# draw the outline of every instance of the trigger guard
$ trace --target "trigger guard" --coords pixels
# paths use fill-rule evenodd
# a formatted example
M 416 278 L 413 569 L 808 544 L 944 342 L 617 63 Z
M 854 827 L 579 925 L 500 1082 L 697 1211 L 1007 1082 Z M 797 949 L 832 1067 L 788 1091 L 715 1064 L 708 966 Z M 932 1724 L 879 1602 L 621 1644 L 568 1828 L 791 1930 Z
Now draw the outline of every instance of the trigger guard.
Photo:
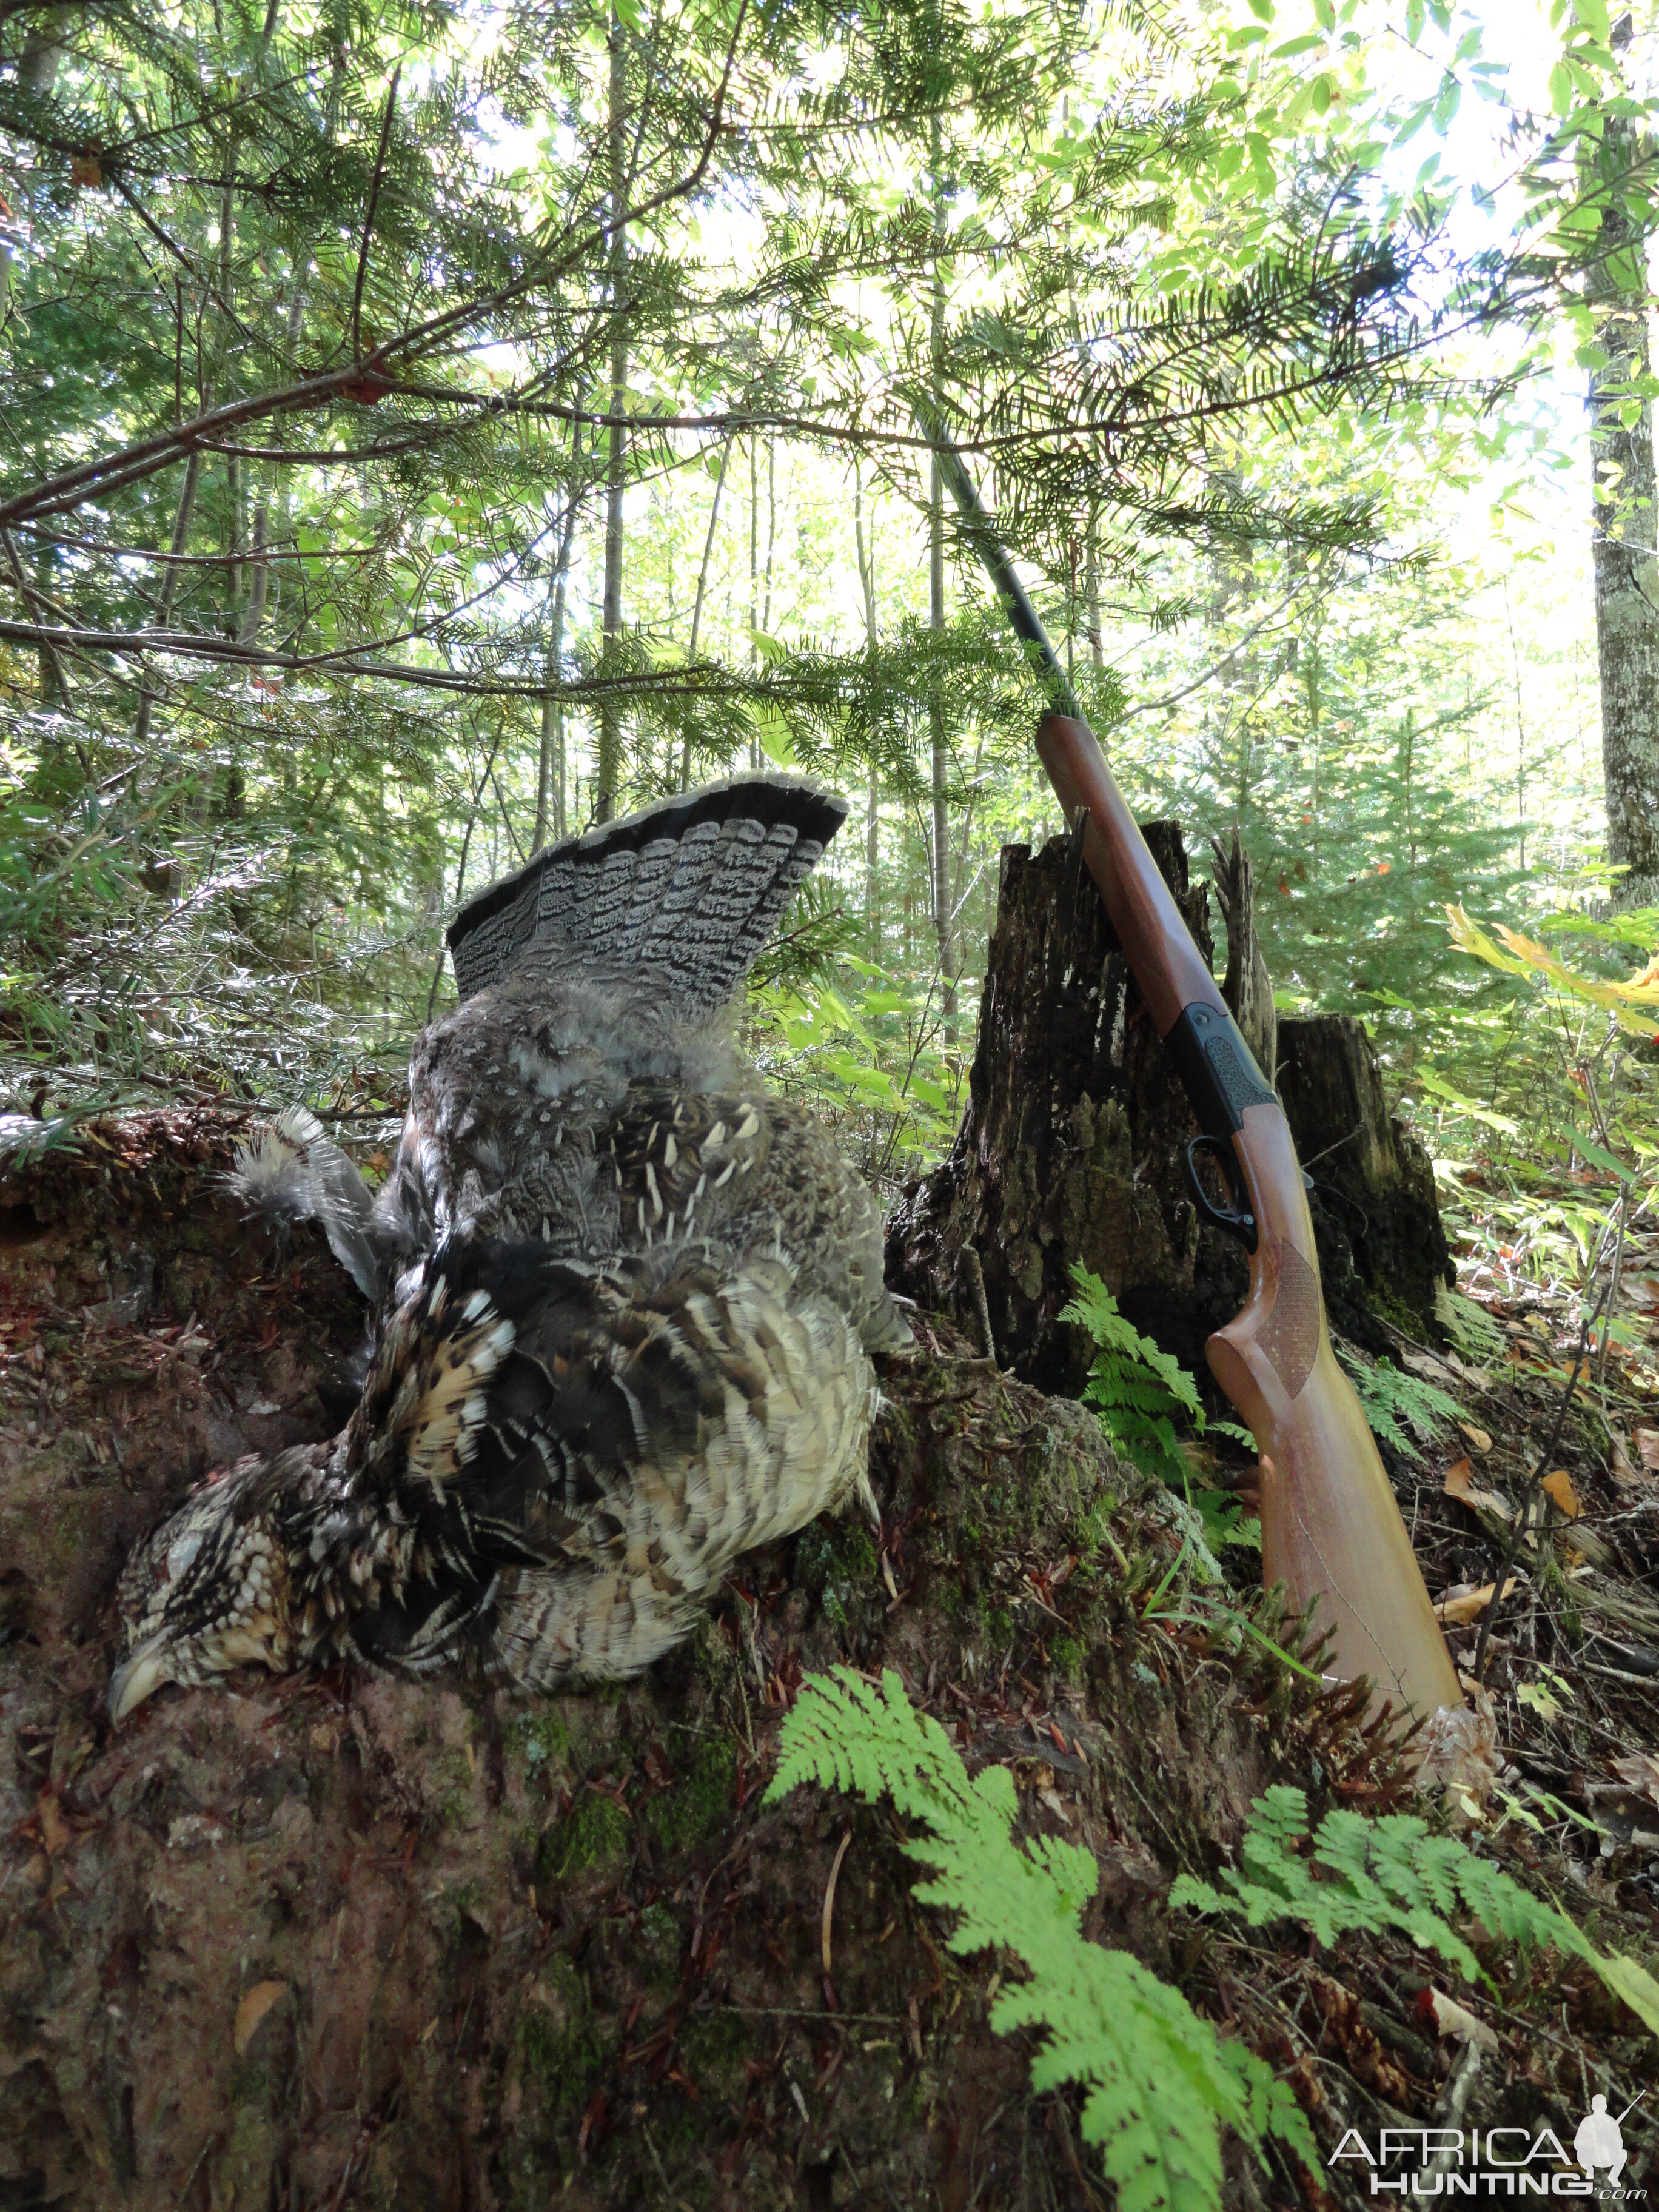
M 1257 1244 L 1256 1224 L 1253 1213 L 1237 1205 L 1238 1186 L 1237 1166 L 1230 1143 L 1206 1133 L 1190 1139 L 1184 1149 L 1182 1162 L 1189 1193 L 1200 1216 L 1212 1227 L 1238 1241 L 1248 1252 L 1254 1253 Z M 1195 1155 L 1201 1148 L 1215 1155 L 1234 1205 L 1229 1209 L 1218 1206 L 1205 1190 L 1198 1173 Z

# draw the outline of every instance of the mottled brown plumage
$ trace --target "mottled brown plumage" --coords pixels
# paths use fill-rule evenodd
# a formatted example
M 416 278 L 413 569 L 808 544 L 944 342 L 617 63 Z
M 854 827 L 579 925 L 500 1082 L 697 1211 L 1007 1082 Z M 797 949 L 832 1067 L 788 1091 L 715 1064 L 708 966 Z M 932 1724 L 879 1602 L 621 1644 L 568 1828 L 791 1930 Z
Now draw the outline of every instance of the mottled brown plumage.
M 279 1668 L 343 1652 L 420 1673 L 476 1643 L 490 1667 L 527 1686 L 636 1673 L 671 1644 L 737 1554 L 861 1496 L 876 1386 L 867 1352 L 908 1336 L 881 1282 L 881 1224 L 871 1197 L 815 1117 L 761 1088 L 737 1054 L 729 996 L 844 808 L 799 781 L 749 779 L 672 802 L 556 850 L 469 907 L 451 933 L 464 1000 L 416 1043 L 407 1121 L 386 1186 L 375 1202 L 314 1125 L 278 1130 L 249 1152 L 238 1182 L 268 1212 L 323 1218 L 337 1250 L 361 1256 L 380 1293 L 369 1377 L 353 1422 L 334 1443 L 236 1468 L 199 1492 L 136 1553 L 122 1586 L 130 1654 L 111 1691 L 118 1716 L 162 1680 L 198 1681 L 252 1657 Z

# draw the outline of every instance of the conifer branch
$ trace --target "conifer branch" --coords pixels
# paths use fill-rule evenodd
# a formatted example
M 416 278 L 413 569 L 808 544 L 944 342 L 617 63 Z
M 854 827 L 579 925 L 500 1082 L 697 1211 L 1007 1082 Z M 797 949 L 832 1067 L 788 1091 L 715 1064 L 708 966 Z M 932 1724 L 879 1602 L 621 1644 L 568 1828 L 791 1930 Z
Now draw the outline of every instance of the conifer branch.
M 362 362 L 362 307 L 375 213 L 384 173 L 402 68 L 401 61 L 393 70 L 383 112 L 374 167 L 365 213 L 362 238 L 356 266 L 349 330 L 353 362 Z

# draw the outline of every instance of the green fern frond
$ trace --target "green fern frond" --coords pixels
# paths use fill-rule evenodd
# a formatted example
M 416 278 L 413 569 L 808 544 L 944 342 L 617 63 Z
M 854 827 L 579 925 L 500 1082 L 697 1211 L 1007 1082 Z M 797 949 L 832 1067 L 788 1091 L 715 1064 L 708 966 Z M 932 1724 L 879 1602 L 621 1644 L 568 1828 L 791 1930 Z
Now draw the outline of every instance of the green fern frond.
M 1220 1431 L 1250 1444 L 1249 1433 L 1230 1423 L 1206 1423 L 1194 1380 L 1175 1359 L 1129 1324 L 1100 1279 L 1079 1263 L 1071 1269 L 1076 1293 L 1059 1317 L 1085 1328 L 1097 1345 L 1097 1357 L 1081 1396 L 1098 1411 L 1106 1435 L 1123 1458 L 1188 1499 L 1200 1516 L 1205 1541 L 1212 1555 L 1231 1543 L 1260 1546 L 1260 1523 L 1242 1515 L 1237 1498 L 1198 1477 L 1177 1433 L 1176 1421 L 1189 1423 L 1195 1436 Z
M 1475 1363 L 1503 1363 L 1507 1350 L 1503 1333 L 1477 1303 L 1439 1283 L 1436 1290 L 1434 1316 L 1462 1357 Z
M 1135 1376 L 1136 1369 L 1146 1370 L 1163 1384 L 1164 1392 L 1202 1429 L 1204 1419 L 1194 1381 L 1179 1364 L 1133 1328 L 1120 1313 L 1115 1298 L 1097 1276 L 1079 1263 L 1071 1269 L 1076 1294 L 1061 1312 L 1059 1319 L 1084 1327 L 1104 1357 L 1097 1360 L 1090 1388 L 1104 1377 Z
M 1434 1384 L 1397 1367 L 1385 1357 L 1373 1363 L 1346 1345 L 1338 1345 L 1338 1353 L 1352 1382 L 1373 1433 L 1406 1457 L 1418 1462 L 1423 1457 L 1415 1437 L 1429 1439 L 1440 1425 L 1458 1418 L 1462 1410 L 1455 1400 Z
M 902 1819 L 927 1826 L 902 1848 L 931 1872 L 917 1899 L 957 1914 L 949 1948 L 963 1955 L 994 1948 L 1013 1952 L 1030 1978 L 1000 1993 L 989 2017 L 999 2033 L 1030 2027 L 1043 2035 L 1030 2077 L 1036 2092 L 1073 2082 L 1085 2089 L 1081 2126 L 1117 2187 L 1121 2212 L 1210 2212 L 1220 2203 L 1219 2125 L 1231 2126 L 1255 2148 L 1273 2134 L 1315 2168 L 1318 2152 L 1301 2109 L 1265 2063 L 1242 2045 L 1222 2042 L 1180 1995 L 1127 1954 L 1085 1940 L 1080 1915 L 1099 1883 L 1091 1853 L 1061 1838 L 1037 1838 L 1022 1850 L 1009 1834 L 1018 1805 L 1008 1771 L 994 1765 L 971 1779 L 943 1728 L 912 1707 L 896 1674 L 885 1672 L 879 1689 L 843 1667 L 829 1676 L 809 1677 L 783 1727 L 781 1761 L 768 1802 L 808 1782 L 852 1791 L 872 1802 L 888 1795 Z
M 1554 1949 L 1588 1963 L 1653 2033 L 1659 2033 L 1659 1982 L 1628 1957 L 1601 1954 L 1571 1919 L 1453 1838 L 1435 1834 L 1415 1815 L 1391 1815 L 1373 1820 L 1341 1808 L 1328 1813 L 1312 1839 L 1311 1856 L 1302 1856 L 1297 1846 L 1308 1832 L 1307 1804 L 1301 1790 L 1282 1784 L 1268 1790 L 1254 1808 L 1241 1845 L 1242 1870 L 1223 1869 L 1225 1893 L 1190 1876 L 1180 1876 L 1171 1888 L 1170 1904 L 1198 1913 L 1237 1912 L 1254 1927 L 1296 1918 L 1326 1948 L 1349 1932 L 1402 1933 L 1420 1948 L 1437 1952 L 1465 1981 L 1485 1979 L 1478 1958 L 1447 1917 L 1459 1910 L 1481 1923 L 1491 1934 L 1521 1951 Z

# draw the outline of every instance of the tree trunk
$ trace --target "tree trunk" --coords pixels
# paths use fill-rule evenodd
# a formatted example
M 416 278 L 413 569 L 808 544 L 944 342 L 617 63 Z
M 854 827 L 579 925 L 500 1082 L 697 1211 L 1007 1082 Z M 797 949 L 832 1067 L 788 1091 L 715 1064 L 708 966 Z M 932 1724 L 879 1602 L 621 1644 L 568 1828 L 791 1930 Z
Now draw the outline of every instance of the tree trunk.
M 957 1000 L 949 857 L 948 786 L 949 760 L 941 689 L 944 672 L 935 664 L 929 702 L 932 809 L 932 898 L 946 1048 L 955 1042 Z M 942 387 L 945 301 L 943 251 L 945 226 L 940 122 L 936 113 L 932 121 L 932 180 L 933 200 L 933 260 L 930 329 L 930 355 L 935 417 L 942 422 Z M 937 453 L 930 461 L 929 539 L 929 624 L 937 645 L 945 629 L 944 477 Z
M 181 557 L 186 550 L 201 465 L 200 452 L 191 452 L 176 510 L 168 558 L 165 563 L 161 592 L 155 611 L 155 628 L 165 631 L 170 620 L 181 571 Z M 142 692 L 131 740 L 135 752 L 141 750 L 148 740 L 155 694 L 147 688 Z
M 873 762 L 867 767 L 865 902 L 866 957 L 879 964 L 882 949 L 882 928 L 878 902 L 879 827 L 879 784 Z M 873 656 L 878 641 L 875 593 L 873 528 L 867 541 L 864 524 L 861 468 L 855 459 L 854 514 L 855 548 L 865 612 L 867 648 Z
M 696 581 L 687 654 L 688 662 L 695 663 L 706 587 L 718 522 L 720 503 L 733 443 L 732 436 L 728 435 L 722 446 L 703 550 Z M 682 793 L 690 791 L 696 703 L 688 701 L 680 764 L 679 787 Z M 751 597 L 753 588 L 751 529 Z
M 544 686 L 541 706 L 538 769 L 538 801 L 532 852 L 540 851 L 546 842 L 550 819 L 554 837 L 563 837 L 566 830 L 566 763 L 562 669 L 564 615 L 569 567 L 582 486 L 573 481 L 550 586 L 550 636 L 544 669 Z M 580 460 L 581 425 L 577 424 L 572 437 L 573 472 Z
M 1229 955 L 1222 993 L 1258 1064 L 1272 1084 L 1277 1079 L 1278 1024 L 1270 979 L 1257 934 L 1254 912 L 1254 873 L 1236 823 L 1229 846 L 1215 839 L 1211 840 L 1214 866 L 1213 886 L 1226 932 Z
M 1006 848 L 966 1112 L 951 1155 L 929 1177 L 909 1185 L 889 1225 L 887 1276 L 892 1287 L 975 1324 L 969 1248 L 978 1255 L 997 1358 L 1022 1378 L 1055 1394 L 1075 1395 L 1087 1376 L 1093 1350 L 1081 1331 L 1056 1319 L 1073 1292 L 1071 1267 L 1080 1261 L 1100 1277 L 1129 1319 L 1203 1381 L 1205 1339 L 1243 1304 L 1248 1264 L 1238 1245 L 1202 1223 L 1187 1190 L 1182 1157 L 1198 1124 L 1143 1006 L 1099 896 L 1069 840 L 1054 840 L 1036 857 L 1026 846 Z M 1379 1308 L 1422 1337 L 1431 1333 L 1436 1284 L 1449 1274 L 1428 1160 L 1386 1109 L 1376 1062 L 1358 1021 L 1333 1016 L 1279 1027 L 1279 1075 L 1287 1115 L 1304 1160 L 1315 1162 L 1312 1207 L 1331 1323 L 1372 1351 L 1388 1346 Z M 1213 964 L 1206 886 L 1191 884 L 1177 825 L 1143 824 L 1148 843 L 1205 957 Z
M 626 395 L 628 358 L 624 295 L 627 262 L 625 232 L 621 221 L 626 201 L 624 32 L 619 14 L 613 5 L 610 26 L 609 145 L 611 219 L 616 226 L 610 247 L 610 307 L 612 319 L 605 548 L 602 623 L 605 653 L 608 663 L 621 634 L 626 441 L 621 418 Z M 613 690 L 602 693 L 593 812 L 595 822 L 608 822 L 614 813 L 621 767 L 621 712 Z
M 1389 1348 L 1385 1322 L 1421 1342 L 1438 1334 L 1435 1315 L 1439 1292 L 1455 1283 L 1455 1272 L 1441 1221 L 1431 1163 L 1421 1143 L 1388 1108 L 1380 1062 L 1362 1022 L 1352 1014 L 1328 1014 L 1279 1022 L 1278 1085 L 1304 1170 L 1314 1180 L 1310 1200 L 1331 1325 L 1374 1353 Z
M 1589 295 L 1599 309 L 1598 337 L 1609 359 L 1590 374 L 1593 486 L 1592 532 L 1604 776 L 1610 860 L 1628 869 L 1613 892 L 1615 907 L 1659 905 L 1659 604 L 1656 574 L 1656 478 L 1651 402 L 1632 389 L 1650 372 L 1644 246 L 1618 196 L 1618 181 L 1640 164 L 1635 125 L 1629 118 L 1608 116 L 1598 161 L 1610 189 L 1600 234 L 1604 253 L 1593 275 Z M 1629 43 L 1629 18 L 1613 33 L 1614 47 Z

